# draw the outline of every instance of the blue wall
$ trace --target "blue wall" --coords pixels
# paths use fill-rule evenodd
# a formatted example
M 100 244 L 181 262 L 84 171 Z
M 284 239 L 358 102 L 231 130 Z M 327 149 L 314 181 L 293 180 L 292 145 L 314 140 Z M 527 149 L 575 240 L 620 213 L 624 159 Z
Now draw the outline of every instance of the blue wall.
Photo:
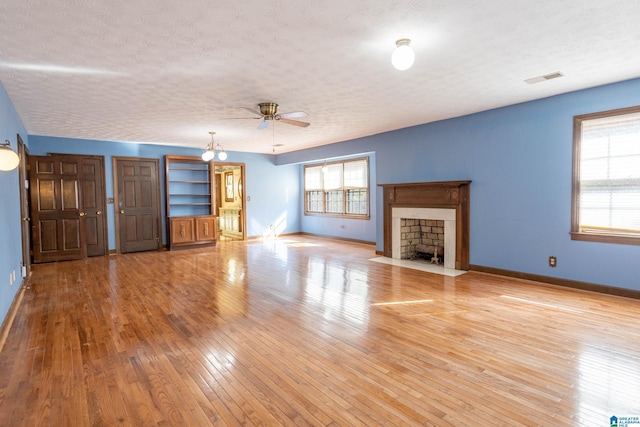
M 574 241 L 570 239 L 573 125 L 573 116 L 640 104 L 640 79 L 570 93 L 535 101 L 316 148 L 278 155 L 276 162 L 280 164 L 311 162 L 327 158 L 375 151 L 376 183 L 423 182 L 453 180 L 471 180 L 471 212 L 470 263 L 476 265 L 624 288 L 640 290 L 640 274 L 633 268 L 640 260 L 640 246 Z M 382 192 L 377 188 L 376 241 L 378 250 L 383 250 L 382 211 Z M 556 268 L 548 267 L 548 258 L 554 254 L 559 262 Z M 316 231 L 321 234 L 336 234 L 329 223 L 326 229 Z
M 22 255 L 21 232 L 20 205 L 18 168 L 12 171 L 0 171 L 0 218 L 0 324 L 3 322 L 20 287 L 22 280 Z M 24 126 L 4 88 L 0 82 L 0 143 L 9 140 L 14 151 L 17 151 L 17 135 L 19 133 L 24 143 L 28 145 L 28 136 Z M 15 273 L 16 280 L 11 284 L 9 277 Z
M 245 194 L 251 199 L 246 204 L 247 226 L 247 237 L 270 235 L 274 229 L 277 233 L 292 233 L 300 231 L 300 195 L 298 166 L 274 166 L 274 156 L 268 155 L 243 153 L 229 151 L 228 162 L 245 163 L 246 181 Z M 132 157 L 160 159 L 161 191 L 161 199 L 163 222 L 163 243 L 166 243 L 166 228 L 164 222 L 164 154 L 171 154 L 200 156 L 202 149 L 174 147 L 150 144 L 141 144 L 49 137 L 31 135 L 29 141 L 30 155 L 45 155 L 50 152 L 70 154 L 100 155 L 105 157 L 106 198 L 114 196 L 113 186 L 112 157 Z M 115 249 L 115 206 L 111 204 L 107 205 L 109 249 Z

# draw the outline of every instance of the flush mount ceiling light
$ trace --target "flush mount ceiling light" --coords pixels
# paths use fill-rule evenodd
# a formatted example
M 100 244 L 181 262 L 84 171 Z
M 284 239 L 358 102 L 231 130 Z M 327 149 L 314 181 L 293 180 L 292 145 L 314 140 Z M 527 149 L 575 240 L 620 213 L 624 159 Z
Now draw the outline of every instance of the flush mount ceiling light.
M 396 40 L 396 49 L 392 55 L 391 61 L 393 66 L 397 69 L 401 71 L 409 69 L 413 65 L 415 58 L 415 54 L 410 46 L 410 39 L 406 38 Z
M 211 141 L 205 150 L 202 155 L 202 160 L 207 162 L 213 160 L 215 157 L 217 151 L 218 159 L 222 161 L 227 160 L 227 154 L 219 143 L 214 146 L 214 139 L 213 135 L 217 132 L 212 131 L 208 133 L 211 135 Z
M 19 158 L 17 154 L 11 149 L 9 140 L 5 140 L 5 142 L 0 144 L 0 171 L 10 171 L 14 169 L 18 166 L 19 162 Z

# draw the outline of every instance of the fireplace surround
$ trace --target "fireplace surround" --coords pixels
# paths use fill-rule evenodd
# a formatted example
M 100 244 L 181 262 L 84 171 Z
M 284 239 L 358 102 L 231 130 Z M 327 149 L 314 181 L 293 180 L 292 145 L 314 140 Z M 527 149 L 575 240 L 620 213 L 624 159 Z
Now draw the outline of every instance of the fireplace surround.
M 443 181 L 438 182 L 403 183 L 397 184 L 379 184 L 383 189 L 383 204 L 384 256 L 392 258 L 399 258 L 398 254 L 394 255 L 394 240 L 398 242 L 399 236 L 394 239 L 394 222 L 398 222 L 400 217 L 412 217 L 416 218 L 425 213 L 433 217 L 434 213 L 442 214 L 448 223 L 448 234 L 450 242 L 445 242 L 445 267 L 468 271 L 469 267 L 470 181 Z M 395 243 L 396 251 L 399 243 Z

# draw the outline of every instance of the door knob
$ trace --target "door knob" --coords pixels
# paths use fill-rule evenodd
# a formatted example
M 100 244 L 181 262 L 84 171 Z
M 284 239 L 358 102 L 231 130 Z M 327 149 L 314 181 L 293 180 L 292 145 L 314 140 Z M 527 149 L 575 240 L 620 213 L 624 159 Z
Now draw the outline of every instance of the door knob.
M 22 220 L 25 221 L 30 221 L 30 218 L 28 217 L 23 217 Z
M 126 212 L 124 210 L 120 210 L 120 214 L 124 214 Z
M 101 215 L 102 213 L 101 209 L 100 211 L 99 209 L 96 213 L 97 215 Z
M 84 217 L 86 215 L 85 212 L 80 211 L 82 212 L 79 213 L 80 217 Z

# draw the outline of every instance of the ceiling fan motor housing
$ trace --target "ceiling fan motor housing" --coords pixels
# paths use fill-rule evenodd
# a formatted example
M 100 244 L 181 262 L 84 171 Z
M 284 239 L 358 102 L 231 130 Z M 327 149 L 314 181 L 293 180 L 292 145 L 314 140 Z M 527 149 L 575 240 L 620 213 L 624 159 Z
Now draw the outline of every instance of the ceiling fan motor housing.
M 274 103 L 261 103 L 257 105 L 259 105 L 261 114 L 263 115 L 265 120 L 273 120 L 275 115 L 277 114 L 277 112 L 278 104 Z

